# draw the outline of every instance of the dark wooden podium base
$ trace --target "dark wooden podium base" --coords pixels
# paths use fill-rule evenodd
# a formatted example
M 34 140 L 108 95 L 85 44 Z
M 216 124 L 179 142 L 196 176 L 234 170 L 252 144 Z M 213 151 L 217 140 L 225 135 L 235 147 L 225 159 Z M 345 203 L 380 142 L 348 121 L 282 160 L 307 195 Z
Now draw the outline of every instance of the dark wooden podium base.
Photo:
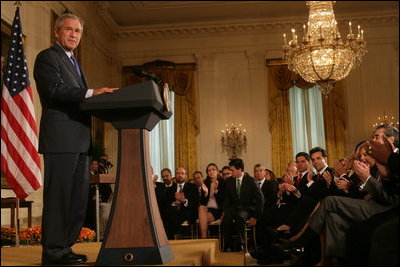
M 110 216 L 100 251 L 96 261 L 96 265 L 146 265 L 163 264 L 174 258 L 169 245 L 159 212 L 156 199 L 153 182 L 150 176 L 151 172 L 151 168 L 149 154 L 149 132 L 144 129 L 118 129 L 119 142 L 117 175 L 113 200 Z

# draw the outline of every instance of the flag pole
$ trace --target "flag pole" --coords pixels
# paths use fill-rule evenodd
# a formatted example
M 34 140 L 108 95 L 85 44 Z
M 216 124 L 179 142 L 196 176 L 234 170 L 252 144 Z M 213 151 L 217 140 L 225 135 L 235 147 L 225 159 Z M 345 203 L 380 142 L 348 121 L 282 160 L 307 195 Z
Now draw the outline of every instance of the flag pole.
M 15 237 L 16 247 L 18 247 L 20 246 L 19 229 L 19 221 L 20 223 L 19 214 L 20 200 L 18 196 L 16 196 L 16 219 L 15 217 L 16 223 L 15 222 L 16 228 L 16 235 Z M 16 8 L 21 7 L 22 5 L 21 1 L 15 1 L 14 6 L 15 4 Z
M 16 219 L 15 217 L 16 223 L 16 235 L 15 237 L 16 247 L 19 247 L 20 243 L 19 236 L 19 213 L 20 201 L 18 197 L 16 197 Z

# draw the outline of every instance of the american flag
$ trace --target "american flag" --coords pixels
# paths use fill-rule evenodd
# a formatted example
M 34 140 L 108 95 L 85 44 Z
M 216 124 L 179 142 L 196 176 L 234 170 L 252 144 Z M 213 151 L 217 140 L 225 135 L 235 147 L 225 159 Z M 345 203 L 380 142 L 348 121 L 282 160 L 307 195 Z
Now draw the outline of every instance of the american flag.
M 40 188 L 42 184 L 41 179 L 40 162 L 38 152 L 38 140 L 32 91 L 30 85 L 28 71 L 22 43 L 22 31 L 20 17 L 19 7 L 16 7 L 14 20 L 12 25 L 7 64 L 4 71 L 1 101 L 1 168 L 9 184 L 19 199 L 24 199 L 36 190 Z

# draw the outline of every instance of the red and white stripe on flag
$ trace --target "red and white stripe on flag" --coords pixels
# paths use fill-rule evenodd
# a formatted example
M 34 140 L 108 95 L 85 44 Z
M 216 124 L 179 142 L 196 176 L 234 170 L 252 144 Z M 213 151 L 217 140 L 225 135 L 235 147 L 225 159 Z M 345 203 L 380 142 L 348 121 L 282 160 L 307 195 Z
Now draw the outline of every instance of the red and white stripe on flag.
M 1 98 L 1 168 L 10 186 L 14 191 L 18 198 L 24 199 L 42 186 L 40 161 L 38 151 L 38 141 L 32 92 L 30 85 L 27 66 L 22 44 L 22 32 L 19 11 L 19 7 L 17 7 L 12 27 L 10 38 L 10 43 L 7 62 L 4 72 L 2 93 Z

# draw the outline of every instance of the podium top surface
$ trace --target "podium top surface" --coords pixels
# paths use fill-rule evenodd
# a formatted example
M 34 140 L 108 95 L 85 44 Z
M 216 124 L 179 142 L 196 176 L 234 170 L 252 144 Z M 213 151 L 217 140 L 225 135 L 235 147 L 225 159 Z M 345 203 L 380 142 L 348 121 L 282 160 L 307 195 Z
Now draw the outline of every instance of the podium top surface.
M 151 108 L 160 112 L 164 109 L 164 105 L 160 94 L 160 90 L 158 86 L 152 81 L 145 81 L 147 82 L 139 83 L 134 85 L 121 88 L 109 94 L 105 93 L 106 94 L 97 95 L 86 99 L 81 105 L 82 110 L 90 111 L 91 110 L 111 110 L 130 109 L 134 108 L 136 109 Z
M 86 99 L 80 106 L 81 109 L 102 120 L 109 122 L 117 129 L 126 129 L 130 128 L 135 129 L 146 129 L 150 131 L 162 119 L 167 119 L 171 117 L 172 113 L 166 110 L 166 108 L 162 99 L 159 87 L 152 81 L 147 81 L 145 82 L 122 88 L 113 92 L 114 93 L 97 95 Z

